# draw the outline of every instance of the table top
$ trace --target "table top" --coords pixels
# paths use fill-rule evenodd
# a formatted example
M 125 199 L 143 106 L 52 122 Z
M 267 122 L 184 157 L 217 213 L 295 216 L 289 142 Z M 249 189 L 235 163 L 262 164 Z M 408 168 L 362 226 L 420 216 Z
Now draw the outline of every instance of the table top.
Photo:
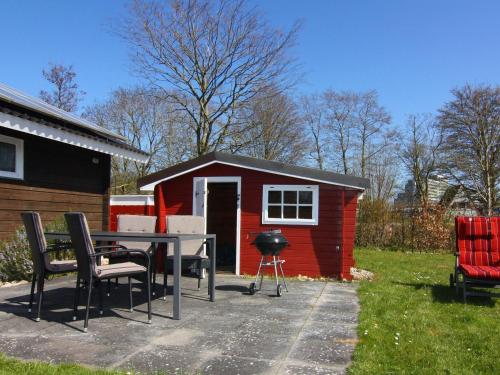
M 161 243 L 164 242 L 171 242 L 176 240 L 180 240 L 213 239 L 217 238 L 215 234 L 178 234 L 156 233 L 132 232 L 122 232 L 100 231 L 95 231 L 90 233 L 91 238 L 95 240 L 112 241 L 122 241 L 126 240 L 140 242 L 140 241 Z M 69 232 L 44 232 L 47 239 L 70 239 Z

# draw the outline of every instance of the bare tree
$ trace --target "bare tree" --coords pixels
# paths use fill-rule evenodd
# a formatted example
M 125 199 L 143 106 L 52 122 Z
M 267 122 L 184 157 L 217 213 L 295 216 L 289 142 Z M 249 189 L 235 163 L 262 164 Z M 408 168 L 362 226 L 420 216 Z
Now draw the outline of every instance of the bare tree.
M 295 102 L 288 96 L 278 91 L 276 92 L 263 92 L 253 98 L 251 104 L 246 112 L 246 130 L 242 135 L 240 142 L 243 146 L 241 152 L 245 153 L 251 156 L 267 160 L 272 160 L 284 162 L 292 164 L 297 164 L 302 158 L 307 147 L 304 141 L 304 134 L 302 126 L 297 110 Z
M 133 47 L 137 71 L 156 87 L 164 89 L 170 101 L 189 116 L 194 127 L 197 154 L 201 155 L 219 148 L 230 134 L 236 113 L 251 100 L 259 90 L 271 86 L 283 89 L 291 84 L 297 74 L 287 74 L 295 67 L 294 60 L 288 53 L 294 43 L 299 27 L 297 23 L 287 32 L 272 28 L 255 8 L 250 7 L 245 0 L 228 1 L 224 0 L 211 1 L 205 0 L 178 0 L 162 3 L 145 0 L 135 0 L 131 8 L 131 17 L 120 25 L 118 33 Z
M 309 131 L 311 137 L 310 141 L 309 158 L 313 160 L 316 167 L 322 170 L 326 169 L 327 154 L 329 147 L 326 137 L 325 124 L 325 109 L 320 96 L 316 94 L 314 94 L 307 96 L 303 96 L 300 101 L 300 106 L 302 122 Z
M 395 133 L 389 130 L 388 126 L 391 122 L 391 117 L 384 107 L 378 103 L 378 95 L 376 91 L 368 91 L 368 92 L 356 95 L 356 109 L 354 122 L 355 122 L 353 135 L 355 139 L 354 141 L 359 152 L 357 159 L 359 163 L 359 170 L 361 177 L 367 177 L 367 167 L 370 159 L 390 145 Z
M 82 99 L 85 94 L 85 92 L 79 89 L 75 80 L 76 76 L 72 65 L 66 66 L 50 63 L 48 69 L 43 69 L 42 73 L 44 77 L 53 87 L 52 91 L 50 92 L 43 90 L 39 93 L 40 98 L 49 104 L 68 112 L 74 112 L 78 109 L 78 104 Z
M 370 188 L 367 192 L 368 197 L 375 200 L 387 202 L 394 196 L 397 184 L 397 180 L 399 176 L 399 168 L 397 168 L 397 159 L 393 152 L 388 149 L 386 149 L 372 157 L 369 164 L 367 177 L 370 181 Z
M 429 181 L 432 176 L 437 173 L 440 167 L 441 150 L 443 145 L 443 136 L 441 130 L 437 127 L 433 118 L 429 115 L 409 115 L 408 120 L 407 127 L 409 131 L 408 137 L 403 141 L 400 154 L 400 158 L 404 167 L 415 183 L 415 191 L 420 203 L 423 207 L 427 207 L 429 202 Z
M 194 148 L 192 135 L 186 123 L 186 119 L 181 117 L 167 105 L 163 97 L 154 91 L 138 87 L 131 89 L 116 89 L 108 100 L 102 104 L 97 104 L 87 109 L 84 115 L 99 124 L 127 138 L 131 144 L 149 153 L 151 157 L 147 163 L 140 163 L 120 158 L 114 158 L 112 162 L 113 184 L 116 193 L 136 192 L 135 180 L 154 171 L 180 162 L 189 159 Z
M 343 92 L 339 93 L 332 90 L 326 90 L 322 96 L 326 112 L 326 128 L 332 140 L 334 150 L 338 150 L 341 159 L 336 162 L 340 163 L 342 173 L 347 174 L 352 170 L 349 164 L 350 155 L 352 143 L 352 134 L 354 130 L 356 110 L 359 102 L 359 95 L 349 92 Z
M 462 88 L 451 90 L 455 98 L 440 109 L 439 126 L 444 135 L 444 150 L 446 157 L 445 171 L 461 186 L 472 202 L 479 201 L 483 212 L 491 216 L 500 199 L 499 195 L 500 175 L 500 87 L 466 85 Z

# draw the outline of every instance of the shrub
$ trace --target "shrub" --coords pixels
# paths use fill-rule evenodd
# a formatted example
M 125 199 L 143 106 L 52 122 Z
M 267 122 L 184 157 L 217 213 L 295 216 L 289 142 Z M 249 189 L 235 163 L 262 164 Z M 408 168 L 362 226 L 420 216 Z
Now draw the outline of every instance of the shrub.
M 357 221 L 356 242 L 357 246 L 368 246 L 385 247 L 390 245 L 392 236 L 392 211 L 389 203 L 383 200 L 376 200 L 364 199 L 359 202 L 359 208 Z
M 3 281 L 15 281 L 26 280 L 30 281 L 33 271 L 33 267 L 30 248 L 24 227 L 20 227 L 9 240 L 0 243 L 0 278 Z M 63 217 L 58 217 L 57 219 L 50 223 L 45 228 L 46 231 L 67 231 L 65 222 Z
M 435 205 L 425 209 L 419 210 L 414 216 L 415 227 L 412 248 L 420 251 L 430 249 L 441 251 L 447 251 L 453 249 L 452 233 L 454 233 L 451 215 L 448 212 L 443 206 Z
M 0 252 L 0 273 L 5 281 L 9 281 L 30 280 L 33 270 L 32 265 L 31 254 L 25 230 L 23 228 L 16 230 L 14 235 L 10 240 L 3 242 Z
M 360 202 L 357 220 L 356 237 L 356 245 L 392 249 L 399 249 L 415 251 L 431 251 L 448 252 L 453 250 L 453 219 L 446 207 L 439 205 L 433 205 L 425 208 L 417 207 L 399 209 L 382 200 L 371 200 L 367 199 Z

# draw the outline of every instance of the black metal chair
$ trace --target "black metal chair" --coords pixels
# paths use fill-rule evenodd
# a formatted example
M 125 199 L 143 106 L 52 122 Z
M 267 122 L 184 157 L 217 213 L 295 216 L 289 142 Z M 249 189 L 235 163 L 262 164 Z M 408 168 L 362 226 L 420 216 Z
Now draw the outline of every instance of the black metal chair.
M 50 253 L 71 249 L 71 245 L 67 243 L 48 245 L 45 237 L 41 220 L 39 213 L 35 212 L 23 212 L 21 215 L 25 228 L 32 255 L 33 265 L 33 273 L 31 287 L 29 307 L 28 311 L 31 312 L 34 298 L 35 284 L 37 284 L 37 314 L 36 321 L 40 321 L 41 310 L 43 301 L 43 292 L 45 280 L 49 275 L 73 272 L 77 271 L 77 264 L 76 260 L 50 260 Z
M 76 320 L 77 313 L 80 296 L 81 284 L 82 282 L 88 290 L 84 326 L 84 332 L 87 332 L 88 325 L 89 311 L 93 287 L 97 287 L 99 292 L 99 313 L 102 314 L 102 280 L 107 280 L 119 277 L 128 277 L 130 310 L 133 311 L 132 290 L 131 277 L 141 274 L 146 274 L 145 280 L 147 287 L 148 313 L 148 323 L 151 323 L 151 295 L 150 262 L 150 258 L 147 252 L 142 250 L 128 250 L 120 245 L 104 246 L 94 247 L 91 239 L 87 221 L 83 213 L 76 212 L 74 213 L 66 213 L 65 217 L 68 227 L 72 243 L 76 253 L 78 265 L 78 274 L 76 284 L 73 320 Z M 146 267 L 132 262 L 124 262 L 115 264 L 103 265 L 98 265 L 97 258 L 101 256 L 113 254 L 139 254 L 143 255 L 146 262 Z M 109 251 L 101 251 L 104 249 L 117 249 Z M 100 250 L 96 254 L 96 250 Z

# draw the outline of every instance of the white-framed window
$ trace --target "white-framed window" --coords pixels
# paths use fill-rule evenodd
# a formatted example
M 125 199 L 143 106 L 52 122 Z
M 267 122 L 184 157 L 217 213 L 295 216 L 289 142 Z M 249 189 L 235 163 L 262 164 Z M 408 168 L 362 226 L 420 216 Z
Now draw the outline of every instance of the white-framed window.
M 318 225 L 319 188 L 318 185 L 263 185 L 262 224 L 299 225 Z
M 0 177 L 16 179 L 23 179 L 24 175 L 24 145 L 23 140 L 3 135 L 0 135 Z

